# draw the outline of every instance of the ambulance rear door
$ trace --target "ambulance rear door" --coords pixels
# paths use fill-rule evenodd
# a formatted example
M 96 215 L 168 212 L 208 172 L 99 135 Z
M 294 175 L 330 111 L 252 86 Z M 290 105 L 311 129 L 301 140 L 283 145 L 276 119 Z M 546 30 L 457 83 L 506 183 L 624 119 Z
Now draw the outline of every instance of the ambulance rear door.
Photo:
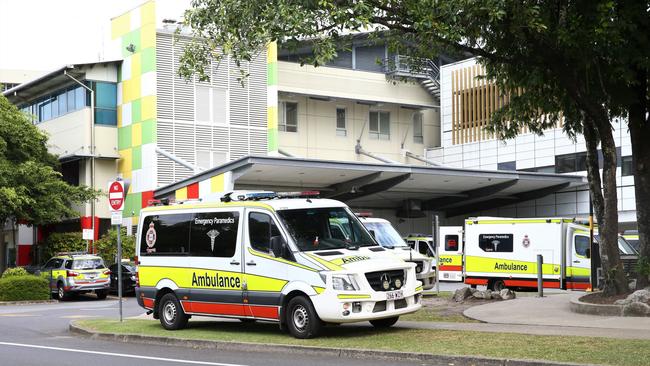
M 439 241 L 440 245 L 439 252 L 439 272 L 441 281 L 462 282 L 463 280 L 463 250 L 464 246 L 463 239 L 463 230 L 462 226 L 441 226 L 439 233 Z

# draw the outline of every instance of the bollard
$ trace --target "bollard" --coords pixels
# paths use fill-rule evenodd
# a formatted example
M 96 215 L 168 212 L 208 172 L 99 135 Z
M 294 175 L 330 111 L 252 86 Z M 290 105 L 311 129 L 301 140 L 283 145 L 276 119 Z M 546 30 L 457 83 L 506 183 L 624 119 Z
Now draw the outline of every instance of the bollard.
M 543 297 L 543 257 L 540 253 L 537 256 L 537 272 L 538 292 L 538 297 Z

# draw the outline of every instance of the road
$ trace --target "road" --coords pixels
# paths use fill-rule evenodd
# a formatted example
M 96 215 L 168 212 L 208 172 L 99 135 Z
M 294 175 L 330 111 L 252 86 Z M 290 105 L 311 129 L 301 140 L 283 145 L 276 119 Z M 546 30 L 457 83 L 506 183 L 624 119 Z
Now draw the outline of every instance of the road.
M 333 360 L 329 357 L 257 352 L 228 352 L 213 350 L 125 343 L 90 339 L 71 335 L 68 331 L 69 321 L 76 319 L 86 319 L 96 317 L 118 317 L 118 302 L 111 298 L 101 301 L 90 295 L 86 297 L 81 296 L 77 300 L 48 304 L 12 306 L 0 306 L 0 365 L 41 366 L 45 364 L 55 364 L 59 366 L 76 366 L 90 364 L 94 366 L 133 365 L 144 366 L 176 365 L 261 366 L 291 365 L 330 366 L 334 363 L 341 365 L 362 366 L 382 366 L 395 365 L 394 361 L 338 359 Z M 141 315 L 144 311 L 136 305 L 135 298 L 127 298 L 123 305 L 125 317 Z M 400 365 L 424 365 L 421 363 L 412 363 L 400 361 Z

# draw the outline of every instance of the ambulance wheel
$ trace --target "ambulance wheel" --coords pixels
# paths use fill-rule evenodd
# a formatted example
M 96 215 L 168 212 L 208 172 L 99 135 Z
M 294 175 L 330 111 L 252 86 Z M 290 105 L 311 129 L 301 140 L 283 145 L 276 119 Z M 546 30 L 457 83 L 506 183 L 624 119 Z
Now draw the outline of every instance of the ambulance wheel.
M 66 293 L 64 288 L 63 283 L 59 282 L 57 285 L 57 290 L 56 295 L 57 299 L 62 300 L 60 301 L 65 300 L 69 297 Z
M 168 293 L 161 298 L 159 308 L 159 316 L 161 324 L 166 330 L 176 330 L 184 328 L 187 324 L 189 318 L 184 312 L 180 303 L 173 293 Z
M 291 299 L 287 305 L 286 322 L 290 334 L 296 338 L 303 339 L 313 338 L 318 336 L 322 330 L 323 324 L 319 318 L 311 302 L 306 298 L 302 296 L 298 296 Z
M 506 288 L 506 286 L 503 280 L 497 280 L 493 281 L 490 287 L 492 291 L 496 291 L 499 292 L 504 289 Z
M 95 293 L 98 299 L 101 300 L 106 299 L 108 294 L 108 291 L 106 290 L 96 290 Z
M 388 328 L 397 323 L 399 316 L 395 316 L 397 317 L 393 317 L 381 319 L 370 320 L 370 323 L 376 328 Z

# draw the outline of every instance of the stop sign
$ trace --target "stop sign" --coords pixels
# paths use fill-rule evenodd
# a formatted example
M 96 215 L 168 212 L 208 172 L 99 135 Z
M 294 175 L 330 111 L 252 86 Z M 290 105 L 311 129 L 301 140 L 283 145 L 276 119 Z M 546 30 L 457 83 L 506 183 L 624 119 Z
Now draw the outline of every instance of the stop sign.
M 114 181 L 109 184 L 109 192 L 108 196 L 109 200 L 109 204 L 111 208 L 111 210 L 116 211 L 122 211 L 124 204 L 124 198 L 125 194 L 124 189 L 124 185 L 123 181 Z

